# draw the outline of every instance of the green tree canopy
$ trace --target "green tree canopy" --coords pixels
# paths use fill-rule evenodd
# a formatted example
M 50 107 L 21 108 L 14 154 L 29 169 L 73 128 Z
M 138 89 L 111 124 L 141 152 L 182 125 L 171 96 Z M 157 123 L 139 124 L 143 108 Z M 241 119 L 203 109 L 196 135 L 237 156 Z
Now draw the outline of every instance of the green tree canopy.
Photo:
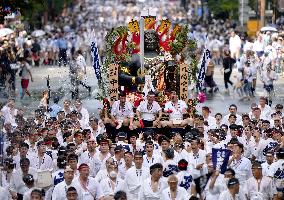
M 73 0 L 2 0 L 0 4 L 0 23 L 3 23 L 4 19 L 5 16 L 11 13 L 15 13 L 15 12 L 19 11 L 24 20 L 27 20 L 30 24 L 34 24 L 37 20 L 41 18 L 46 11 L 51 19 L 61 14 L 62 10 L 63 10 L 64 6 L 68 6 Z
M 211 12 L 216 16 L 222 14 L 220 13 L 224 13 L 228 16 L 233 19 L 237 19 L 238 16 L 239 2 L 238 0 L 208 0 L 208 6 Z

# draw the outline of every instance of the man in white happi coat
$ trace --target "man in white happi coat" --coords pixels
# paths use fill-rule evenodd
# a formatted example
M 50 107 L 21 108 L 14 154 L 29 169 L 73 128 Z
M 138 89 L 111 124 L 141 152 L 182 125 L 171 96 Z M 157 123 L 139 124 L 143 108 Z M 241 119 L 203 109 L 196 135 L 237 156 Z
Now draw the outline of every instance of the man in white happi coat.
M 237 106 L 235 104 L 231 104 L 229 107 L 229 114 L 228 114 L 223 117 L 223 121 L 222 124 L 224 124 L 229 125 L 229 124 L 228 120 L 230 115 L 233 114 L 237 117 L 236 122 L 237 125 L 241 124 L 242 120 L 242 117 L 238 114 L 237 113 Z
M 143 180 L 145 180 L 150 176 L 149 172 L 149 168 L 144 167 L 142 166 L 143 160 L 143 156 L 141 152 L 135 152 L 134 156 L 134 160 L 135 166 L 131 167 L 126 173 L 125 177 L 126 189 L 128 199 L 138 199 L 138 195 L 141 189 L 141 186 L 143 182 Z
M 52 199 L 61 200 L 66 200 L 66 194 L 69 187 L 73 186 L 72 182 L 74 177 L 74 171 L 70 166 L 66 166 L 64 170 L 64 181 L 56 185 L 53 190 L 52 195 Z
M 76 189 L 78 193 L 78 199 L 81 200 L 92 200 L 96 199 L 101 200 L 103 199 L 103 196 L 100 184 L 93 178 L 89 176 L 90 170 L 89 166 L 86 164 L 84 163 L 80 165 L 78 169 L 80 174 L 79 177 L 75 178 L 73 182 L 74 186 Z
M 96 151 L 96 145 L 95 140 L 91 138 L 87 140 L 87 151 L 84 152 L 80 155 L 79 160 L 79 164 L 86 163 L 89 165 L 90 169 L 90 175 L 91 177 L 95 177 L 99 170 L 100 170 L 101 164 L 100 160 L 98 158 L 98 154 Z
M 230 178 L 227 184 L 228 189 L 222 192 L 220 195 L 218 200 L 246 200 L 245 194 L 240 190 L 240 184 L 238 180 L 239 179 L 234 178 Z
M 121 177 L 124 181 L 126 173 L 128 170 L 129 169 L 134 166 L 133 157 L 133 155 L 131 151 L 127 151 L 124 153 L 124 157 L 125 163 L 124 168 L 121 169 L 120 174 Z
M 265 119 L 270 120 L 271 118 L 272 109 L 271 108 L 268 104 L 267 106 L 267 98 L 262 96 L 262 97 L 259 98 L 259 103 L 258 107 L 260 108 L 261 112 L 261 119 Z
M 74 177 L 78 177 L 79 176 L 78 165 L 78 155 L 74 154 L 76 153 L 72 153 L 68 155 L 67 158 L 67 165 L 70 166 L 71 170 L 72 168 L 74 172 Z
M 240 38 L 235 32 L 236 31 L 232 30 L 230 35 L 229 44 L 229 49 L 231 53 L 231 57 L 235 59 L 239 59 L 240 58 L 240 54 L 242 42 Z
M 272 179 L 266 176 L 263 176 L 262 172 L 262 168 L 260 163 L 258 162 L 254 162 L 252 165 L 252 169 L 253 177 L 249 178 L 246 182 L 246 187 L 244 188 L 248 191 L 246 192 L 249 199 L 253 199 L 266 200 L 273 199 L 274 194 L 275 192 L 275 188 L 273 187 L 273 183 Z
M 108 166 L 115 165 L 116 162 L 115 161 L 112 157 L 110 157 L 106 160 L 104 168 L 101 167 L 101 168 L 97 174 L 95 178 L 96 181 L 100 183 L 101 183 L 102 180 L 108 178 L 108 174 L 109 176 L 107 169 L 110 167 Z M 120 174 L 117 175 L 120 177 Z
M 236 173 L 236 177 L 242 185 L 248 179 L 252 176 L 251 165 L 251 161 L 243 155 L 244 151 L 244 145 L 241 143 L 235 143 L 233 149 L 233 154 L 230 159 L 229 161 L 229 165 Z
M 184 119 L 186 120 L 183 119 L 183 114 L 187 113 L 187 107 L 186 103 L 182 100 L 178 100 L 178 97 L 175 91 L 172 91 L 171 94 L 171 100 L 166 103 L 165 106 L 164 111 L 168 113 L 169 113 L 169 121 L 163 121 L 162 124 L 163 127 L 167 126 L 172 127 L 183 127 L 187 125 L 188 124 L 188 120 Z
M 119 100 L 114 102 L 112 106 L 111 113 L 111 119 L 106 119 L 105 123 L 109 123 L 110 124 L 118 129 L 121 128 L 122 125 L 126 126 L 130 126 L 129 127 L 131 131 L 133 128 L 133 118 L 134 120 L 133 106 L 130 102 L 126 100 L 126 94 L 125 92 L 121 92 L 119 95 Z
M 191 172 L 192 174 L 192 170 L 188 167 L 188 163 L 185 159 L 181 159 L 178 163 L 178 167 L 179 171 L 177 174 L 177 177 L 179 182 L 179 186 L 184 188 L 187 192 L 189 196 L 196 196 L 196 186 L 195 184 Z
M 182 187 L 178 186 L 178 177 L 177 179 L 176 175 L 170 175 L 168 178 L 168 186 L 167 188 L 163 190 L 162 194 L 162 198 L 160 199 L 167 200 L 188 200 L 189 198 L 189 196 L 186 190 Z
M 111 157 L 110 151 L 110 147 L 109 140 L 105 138 L 101 139 L 103 140 L 98 141 L 99 144 L 99 148 L 96 149 L 99 149 L 98 155 L 98 159 L 99 159 L 101 163 L 101 168 L 99 169 L 105 169 L 106 160 Z
M 91 138 L 95 139 L 98 135 L 103 134 L 105 131 L 104 127 L 103 127 L 99 124 L 99 120 L 96 117 L 92 116 L 89 119 L 89 123 L 91 134 Z
M 154 164 L 159 163 L 163 163 L 163 158 L 158 154 L 154 154 L 154 145 L 153 141 L 149 140 L 147 142 L 146 140 L 145 147 L 146 153 L 147 154 L 143 155 L 143 166 L 148 168 Z
M 228 165 L 235 171 L 236 175 L 235 175 L 238 179 L 241 184 L 245 183 L 245 181 L 252 177 L 251 162 L 250 160 L 243 155 L 244 149 L 243 144 L 239 143 L 235 143 L 233 147 L 233 154 L 230 159 Z
M 21 169 L 13 171 L 12 176 L 10 182 L 10 187 L 9 189 L 12 196 L 13 197 L 18 196 L 18 198 L 22 198 L 24 194 L 28 189 L 28 188 L 23 181 L 23 176 L 30 174 L 34 177 L 35 180 L 37 180 L 37 171 L 35 168 L 31 167 L 30 166 L 30 162 L 28 158 L 22 158 L 20 161 L 20 167 Z
M 51 157 L 47 154 L 46 153 L 46 145 L 44 141 L 39 141 L 37 144 L 38 154 L 31 158 L 30 157 L 31 161 L 30 159 L 31 166 L 37 169 L 37 170 L 46 171 L 52 171 L 53 169 L 53 162 Z
M 142 186 L 140 190 L 139 197 L 138 199 L 141 200 L 161 200 L 162 192 L 167 186 L 165 182 L 161 179 L 163 172 L 163 165 L 160 163 L 156 163 L 150 166 L 150 172 L 151 176 L 145 180 L 143 182 Z
M 20 142 L 19 151 L 18 155 L 17 155 L 14 157 L 13 158 L 16 164 L 16 169 L 20 169 L 20 162 L 21 158 L 28 158 L 30 161 L 34 155 L 35 157 L 35 153 L 31 153 L 27 152 L 29 151 L 29 145 L 27 143 L 23 142 L 21 144 Z
M 80 120 L 81 120 L 80 123 L 82 125 L 86 127 L 88 127 L 89 121 L 89 113 L 87 109 L 83 107 L 81 100 L 77 99 L 74 104 L 74 107 L 77 112 L 81 113 L 82 117 Z
M 123 172 L 125 164 L 124 155 L 124 149 L 122 145 L 117 145 L 114 149 L 114 156 L 111 158 L 113 158 L 115 163 L 118 165 L 118 169 L 119 173 L 122 172 Z
M 105 200 L 112 199 L 113 199 L 114 195 L 117 191 L 126 191 L 125 186 L 124 180 L 121 179 L 118 175 L 118 166 L 116 162 L 113 162 L 113 163 L 107 166 L 107 177 L 104 178 L 100 183 L 102 190 L 103 195 Z
M 205 106 L 203 106 L 202 109 L 202 115 L 204 119 L 204 121 L 206 121 L 208 125 L 209 129 L 215 129 L 216 127 L 217 126 L 215 117 L 214 117 L 210 115 L 210 111 L 209 107 Z
M 78 200 L 78 195 L 77 191 L 75 187 L 72 186 L 68 188 L 66 192 L 66 199 L 69 200 Z
M 205 187 L 204 192 L 204 198 L 205 196 L 207 200 L 214 200 L 218 199 L 222 191 L 226 190 L 226 181 L 225 183 L 224 175 L 219 172 L 219 170 L 214 170 L 213 165 L 212 163 L 212 165 L 208 165 L 208 170 L 212 171 L 210 170 L 214 171 L 213 172 L 212 176 L 210 177 Z M 209 169 L 211 168 L 211 170 Z
M 161 123 L 160 122 L 162 115 L 162 109 L 158 103 L 158 102 L 155 101 L 155 93 L 151 91 L 150 91 L 147 96 L 147 100 L 141 102 L 136 111 L 136 114 L 138 118 L 139 122 L 135 124 L 137 125 L 136 126 L 140 128 L 149 127 L 161 127 Z
M 15 122 L 16 118 L 15 118 L 16 116 L 18 111 L 15 107 L 15 99 L 11 99 L 13 98 L 9 99 L 7 104 L 1 109 L 0 113 L 4 118 L 4 124 L 9 123 L 14 127 L 16 126 L 16 120 Z
M 261 164 L 262 168 L 262 172 L 263 176 L 268 176 L 269 172 L 271 166 L 274 161 L 275 158 L 273 157 L 275 156 L 273 151 L 269 151 L 265 153 L 266 160 L 267 161 Z
M 201 176 L 205 175 L 206 172 L 205 171 L 204 165 L 206 162 L 206 152 L 203 150 L 198 148 L 200 143 L 199 139 L 196 138 L 191 141 L 191 147 L 192 151 L 189 153 L 189 157 L 188 160 L 191 161 L 190 166 L 193 170 L 192 169 L 192 174 L 194 179 L 198 178 Z
M 277 160 L 276 162 L 272 163 L 268 175 L 269 177 L 273 178 L 274 184 L 276 187 L 276 194 L 275 196 L 279 199 L 283 199 L 284 193 L 284 183 L 283 185 L 284 179 L 284 148 L 282 147 L 281 149 L 280 147 L 276 154 Z

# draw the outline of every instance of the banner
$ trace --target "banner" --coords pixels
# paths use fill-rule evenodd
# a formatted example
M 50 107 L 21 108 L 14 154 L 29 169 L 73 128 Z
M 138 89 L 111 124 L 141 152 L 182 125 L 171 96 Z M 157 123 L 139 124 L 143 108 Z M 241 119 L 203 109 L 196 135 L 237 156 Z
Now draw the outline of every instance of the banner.
M 227 149 L 218 149 L 212 148 L 212 161 L 214 168 L 215 169 L 219 170 L 222 174 L 224 174 L 227 167 L 231 151 Z
M 201 61 L 199 64 L 200 65 L 199 70 L 197 82 L 197 88 L 200 92 L 203 88 L 203 86 L 206 72 L 207 68 L 208 65 L 211 58 L 211 54 L 209 50 L 210 49 L 205 48 Z
M 188 73 L 189 73 L 188 69 L 188 65 L 184 63 L 183 63 L 181 64 L 180 65 L 180 99 L 186 102 L 187 102 L 188 98 L 188 89 L 189 77 Z
M 116 64 L 110 64 L 109 67 L 109 90 L 110 102 L 111 106 L 114 102 L 114 101 L 118 100 L 118 67 L 120 67 Z
M 99 83 L 101 79 L 101 72 L 100 67 L 101 69 L 100 63 L 100 59 L 99 55 L 98 50 L 96 39 L 94 33 L 92 35 L 91 49 L 92 61 L 92 65 L 95 71 L 96 77 Z

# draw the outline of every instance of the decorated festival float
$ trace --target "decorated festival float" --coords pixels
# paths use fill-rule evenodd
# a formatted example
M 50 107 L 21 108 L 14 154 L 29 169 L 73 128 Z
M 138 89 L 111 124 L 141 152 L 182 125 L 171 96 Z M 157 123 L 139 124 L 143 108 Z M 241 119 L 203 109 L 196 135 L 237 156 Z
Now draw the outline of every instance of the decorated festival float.
M 106 49 L 104 62 L 101 70 L 102 74 L 102 78 L 100 82 L 100 87 L 104 97 L 109 96 L 104 99 L 105 110 L 109 110 L 113 102 L 117 100 L 119 92 L 126 91 L 128 100 L 132 102 L 135 108 L 142 101 L 149 91 L 154 91 L 157 95 L 157 100 L 162 107 L 169 99 L 169 91 L 176 91 L 180 99 L 185 101 L 188 106 L 188 114 L 193 115 L 196 111 L 195 107 L 199 102 L 203 103 L 206 98 L 205 94 L 198 89 L 201 82 L 197 80 L 202 80 L 205 78 L 200 78 L 200 71 L 196 54 L 197 44 L 194 39 L 189 39 L 189 29 L 187 25 L 173 23 L 168 19 L 157 20 L 155 15 L 146 10 L 146 14 L 142 13 L 140 21 L 132 19 L 127 26 L 121 26 L 113 28 L 107 35 L 105 39 L 105 43 Z

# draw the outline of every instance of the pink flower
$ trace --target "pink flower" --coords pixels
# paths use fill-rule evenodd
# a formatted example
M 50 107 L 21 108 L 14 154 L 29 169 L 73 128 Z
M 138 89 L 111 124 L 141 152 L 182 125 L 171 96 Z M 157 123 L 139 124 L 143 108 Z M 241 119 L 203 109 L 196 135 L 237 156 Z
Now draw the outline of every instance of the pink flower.
M 204 92 L 199 92 L 197 98 L 199 103 L 204 103 L 206 100 L 206 96 Z

